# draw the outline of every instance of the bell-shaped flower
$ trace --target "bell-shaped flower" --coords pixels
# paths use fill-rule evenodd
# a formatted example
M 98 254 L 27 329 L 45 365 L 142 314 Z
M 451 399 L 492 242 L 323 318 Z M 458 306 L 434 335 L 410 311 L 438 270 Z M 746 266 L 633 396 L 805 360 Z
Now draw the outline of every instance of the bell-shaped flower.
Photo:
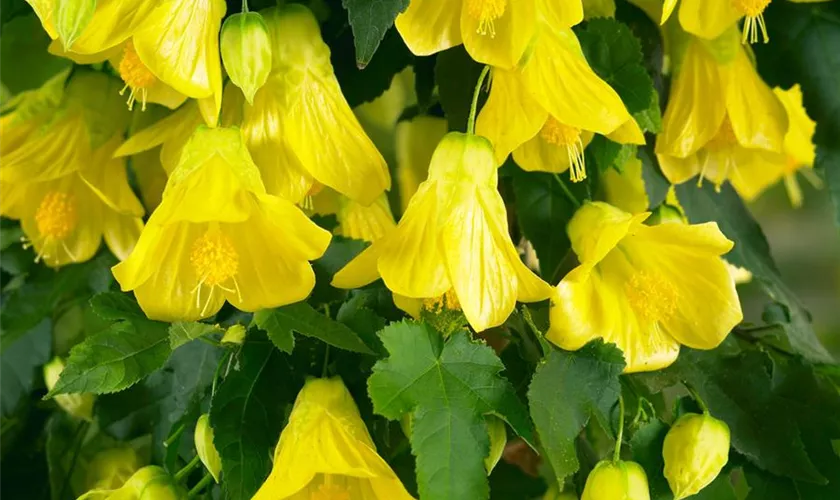
M 480 112 L 476 125 L 477 133 L 488 138 L 494 146 L 497 163 L 502 164 L 511 152 L 515 161 L 525 170 L 532 171 L 563 172 L 570 169 L 572 181 L 585 179 L 584 149 L 592 139 L 594 133 L 605 135 L 618 142 L 644 144 L 645 140 L 643 134 L 616 92 L 591 69 L 582 51 L 579 41 L 570 28 L 553 24 L 544 15 L 542 28 L 536 36 L 530 54 L 516 67 L 511 69 L 493 68 L 491 75 L 491 89 L 487 102 Z
M 244 104 L 242 130 L 255 163 L 259 167 L 268 192 L 298 203 L 303 200 L 316 181 L 366 205 L 371 203 L 385 190 L 390 188 L 390 178 L 385 160 L 365 133 L 343 96 L 330 61 L 330 50 L 321 37 L 319 26 L 313 14 L 301 4 L 290 4 L 284 7 L 271 8 L 262 12 L 272 43 L 272 70 L 267 82 L 256 92 L 252 105 Z
M 137 470 L 121 487 L 114 489 L 98 489 L 92 490 L 80 496 L 77 500 L 187 500 L 187 492 L 180 486 L 176 480 L 160 467 L 151 465 Z
M 688 32 L 696 36 L 707 39 L 714 39 L 718 37 L 742 18 L 744 19 L 743 34 L 743 42 L 756 43 L 759 39 L 759 31 L 765 44 L 769 41 L 763 13 L 772 0 L 682 0 L 678 13 L 681 26 Z M 677 4 L 677 0 L 664 0 L 661 22 L 665 23 L 674 10 Z
M 430 55 L 463 44 L 472 58 L 481 63 L 509 69 L 517 65 L 528 49 L 534 35 L 538 30 L 538 12 L 543 12 L 553 22 L 566 28 L 582 22 L 584 9 L 580 0 L 434 0 L 414 0 L 409 4 L 408 9 L 396 18 L 395 25 L 409 49 L 416 55 Z
M 775 88 L 774 92 L 784 106 L 788 118 L 789 126 L 784 138 L 784 154 L 769 158 L 768 161 L 748 163 L 738 166 L 739 175 L 731 177 L 732 184 L 741 197 L 750 202 L 771 186 L 782 180 L 792 204 L 798 208 L 802 203 L 802 192 L 796 175 L 799 171 L 816 187 L 821 187 L 821 181 L 812 170 L 815 159 L 815 147 L 812 139 L 817 125 L 808 115 L 802 104 L 802 93 L 798 84 L 787 90 Z
M 617 461 L 603 460 L 596 465 L 587 478 L 581 500 L 650 500 L 650 495 L 647 477 L 644 470 L 638 463 L 630 461 Z
M 215 314 L 226 301 L 245 312 L 284 305 L 304 299 L 313 288 L 315 279 L 309 261 L 321 256 L 329 243 L 330 235 L 310 221 L 299 209 L 284 199 L 266 193 L 257 169 L 247 152 L 238 129 L 232 128 L 209 129 L 201 126 L 183 148 L 180 162 L 170 176 L 162 201 L 150 218 L 132 255 L 112 270 L 123 291 L 133 290 L 140 306 L 150 318 L 167 321 L 195 320 Z
M 727 179 L 744 181 L 745 174 L 763 168 L 763 164 L 783 161 L 783 145 L 788 126 L 788 119 L 784 107 L 778 98 L 757 73 L 746 51 L 730 31 L 729 36 L 719 39 L 714 46 L 695 38 L 690 41 L 672 84 L 671 96 L 663 120 L 663 132 L 657 137 L 656 150 L 662 171 L 671 183 L 679 184 L 699 174 L 699 182 L 707 178 L 719 186 Z
M 252 500 L 316 499 L 390 500 L 408 500 L 412 499 L 392 469 L 379 455 L 351 395 L 340 378 L 309 379 L 298 395 L 286 426 L 283 430 L 275 450 L 272 471 Z
M 480 136 L 450 133 L 441 141 L 431 160 L 428 179 L 422 183 L 410 202 L 396 229 L 374 243 L 334 276 L 333 285 L 342 288 L 357 288 L 373 281 L 381 276 L 388 288 L 395 294 L 417 299 L 435 299 L 453 290 L 462 311 L 474 329 L 480 331 L 502 324 L 512 311 L 517 300 L 528 302 L 544 300 L 550 296 L 551 288 L 522 263 L 510 238 L 504 202 L 497 190 L 498 177 L 492 147 L 487 139 Z
M 129 106 L 139 100 L 145 109 L 145 102 L 158 102 L 174 109 L 187 97 L 200 99 L 202 113 L 208 124 L 216 125 L 222 97 L 222 80 L 219 47 L 219 30 L 227 7 L 223 0 L 173 0 L 162 2 L 155 0 L 99 0 L 91 20 L 66 52 L 55 46 L 50 49 L 85 65 L 110 59 L 125 83 L 124 91 L 129 91 Z M 56 38 L 53 2 L 46 0 L 30 0 L 49 36 Z
M 733 243 L 722 234 L 715 223 L 693 225 L 670 223 L 648 226 L 643 224 L 649 213 L 632 215 L 603 202 L 592 202 L 584 205 L 576 212 L 568 226 L 568 235 L 580 265 L 562 279 L 552 300 L 548 339 L 563 349 L 576 350 L 597 337 L 613 343 L 623 350 L 627 372 L 651 371 L 666 367 L 676 360 L 681 344 L 697 349 L 711 349 L 717 346 L 743 318 L 735 286 L 721 257 L 732 248 Z

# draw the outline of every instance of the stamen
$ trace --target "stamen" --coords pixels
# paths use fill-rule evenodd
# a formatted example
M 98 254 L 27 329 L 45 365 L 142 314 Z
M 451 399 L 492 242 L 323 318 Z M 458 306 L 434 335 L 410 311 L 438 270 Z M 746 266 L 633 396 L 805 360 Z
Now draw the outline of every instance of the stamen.
M 201 312 L 202 317 L 206 314 L 216 288 L 231 293 L 236 292 L 241 303 L 241 292 L 235 278 L 238 271 L 238 254 L 230 239 L 217 227 L 211 227 L 205 234 L 195 240 L 190 255 L 190 262 L 199 278 L 198 282 L 191 292 L 196 294 L 196 308 L 201 307 L 201 288 L 206 285 L 210 290 Z M 223 285 L 229 280 L 233 280 L 234 288 Z
M 570 177 L 573 182 L 579 182 L 586 179 L 586 168 L 584 151 L 585 147 L 582 140 L 581 130 L 577 128 L 562 123 L 550 116 L 539 133 L 542 139 L 552 145 L 564 148 L 567 152 L 570 168 Z
M 676 310 L 678 295 L 678 289 L 656 272 L 642 271 L 634 274 L 625 283 L 624 288 L 625 294 L 633 310 L 645 321 L 662 321 L 668 319 Z
M 763 42 L 768 44 L 769 40 L 763 14 L 765 9 L 770 4 L 771 0 L 731 0 L 734 8 L 744 14 L 745 18 L 743 32 L 742 43 L 758 43 L 758 31 L 761 30 Z
M 130 92 L 127 103 L 129 110 L 132 110 L 139 94 L 141 102 L 141 110 L 145 111 L 148 93 L 148 89 L 157 82 L 157 78 L 143 63 L 137 54 L 131 41 L 124 46 L 124 53 L 118 68 L 119 73 L 125 84 L 119 95 L 123 95 L 128 88 Z
M 492 38 L 496 36 L 495 25 L 495 21 L 503 16 L 505 12 L 507 4 L 507 0 L 468 0 L 466 6 L 468 14 L 473 18 L 479 20 L 479 24 L 477 29 L 477 33 L 483 35 L 488 35 Z
M 461 309 L 460 303 L 456 294 L 453 288 L 451 288 L 441 296 L 431 298 L 423 299 L 422 304 L 422 309 L 433 312 L 439 312 L 445 310 L 453 310 L 460 311 Z

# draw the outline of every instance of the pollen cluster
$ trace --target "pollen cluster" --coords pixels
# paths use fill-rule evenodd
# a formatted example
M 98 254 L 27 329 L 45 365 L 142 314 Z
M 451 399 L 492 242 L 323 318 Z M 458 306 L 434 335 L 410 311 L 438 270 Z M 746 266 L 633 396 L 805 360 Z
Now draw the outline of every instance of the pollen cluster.
M 316 491 L 311 494 L 311 500 L 350 500 L 351 498 L 349 492 L 345 489 L 337 485 L 331 484 L 321 484 Z
M 763 13 L 767 6 L 770 4 L 771 0 L 732 0 L 732 5 L 739 11 L 748 16 L 757 16 Z
M 624 290 L 627 298 L 634 311 L 645 321 L 662 321 L 672 316 L 676 308 L 678 296 L 678 292 L 675 286 L 657 273 L 646 271 L 642 271 L 632 275 L 625 283 Z
M 140 94 L 142 109 L 145 110 L 147 94 L 149 89 L 157 80 L 154 74 L 143 64 L 134 48 L 133 44 L 129 41 L 125 46 L 123 56 L 120 62 L 118 69 L 120 76 L 126 85 L 122 90 L 121 95 L 126 89 L 130 89 L 130 93 L 128 101 L 129 109 L 132 109 L 134 103 L 137 99 L 137 95 Z
M 433 312 L 439 312 L 445 310 L 461 311 L 460 303 L 454 289 L 450 289 L 441 296 L 432 298 L 424 299 L 422 305 L 423 309 Z
M 63 240 L 69 236 L 76 227 L 78 220 L 75 203 L 71 195 L 60 192 L 49 192 L 44 197 L 37 209 L 35 215 L 35 219 L 39 233 L 44 237 L 56 240 Z
M 489 35 L 494 38 L 496 34 L 495 27 L 495 21 L 504 15 L 507 4 L 507 0 L 467 0 L 466 5 L 467 13 L 472 17 L 479 20 L 479 26 L 477 32 L 482 35 Z
M 756 43 L 758 40 L 758 32 L 761 31 L 764 43 L 768 43 L 769 39 L 763 15 L 765 9 L 770 4 L 771 0 L 732 0 L 732 4 L 734 8 L 745 15 L 742 42 Z
M 540 131 L 540 137 L 548 143 L 565 149 L 569 159 L 571 181 L 576 182 L 583 181 L 586 177 L 584 147 L 580 129 L 562 123 L 550 116 Z
M 202 283 L 211 287 L 220 285 L 235 276 L 238 270 L 239 258 L 238 254 L 229 238 L 218 230 L 211 230 L 194 241 L 190 255 L 190 262 Z

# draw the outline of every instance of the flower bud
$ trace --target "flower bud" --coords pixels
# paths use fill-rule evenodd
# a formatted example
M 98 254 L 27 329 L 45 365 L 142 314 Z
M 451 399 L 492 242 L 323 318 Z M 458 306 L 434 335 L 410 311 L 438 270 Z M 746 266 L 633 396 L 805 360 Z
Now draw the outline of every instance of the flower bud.
M 92 20 L 96 7 L 96 0 L 57 0 L 55 7 L 56 30 L 59 38 L 62 42 L 65 50 L 67 52 Z
M 730 432 L 727 424 L 707 414 L 697 414 L 689 413 L 679 418 L 666 435 L 663 446 L 664 474 L 675 496 L 675 500 L 679 500 L 696 494 L 716 478 L 728 460 L 730 444 Z
M 267 26 L 262 16 L 255 12 L 244 12 L 230 16 L 224 23 L 221 32 L 221 54 L 225 69 L 233 83 L 242 90 L 248 103 L 253 103 L 254 94 L 266 83 L 272 67 L 272 54 L 269 34 Z
M 195 445 L 198 456 L 206 468 L 218 484 L 222 466 L 220 456 L 214 444 L 214 433 L 209 421 L 209 414 L 202 414 L 197 421 L 194 437 Z
M 101 451 L 94 455 L 88 465 L 86 475 L 87 490 L 100 489 L 110 490 L 120 488 L 139 468 L 140 460 L 135 450 L 129 446 L 121 446 Z
M 603 460 L 596 465 L 587 478 L 581 500 L 650 500 L 648 484 L 645 472 L 639 464 L 629 461 L 617 461 Z
M 94 394 L 84 393 L 82 394 L 60 394 L 53 397 L 56 403 L 66 412 L 73 417 L 88 421 L 92 421 L 92 414 L 95 398 Z M 65 365 L 61 358 L 56 357 L 48 363 L 44 365 L 43 369 L 45 385 L 50 392 L 55 386 Z
M 247 330 L 244 326 L 240 324 L 236 324 L 228 328 L 225 332 L 221 340 L 221 344 L 242 344 L 246 336 Z
M 157 466 L 148 466 L 138 470 L 121 488 L 113 491 L 106 499 L 111 500 L 181 500 L 187 497 L 183 490 L 172 477 L 167 474 L 165 470 Z
M 578 500 L 578 496 L 576 495 L 574 491 L 570 490 L 559 491 L 557 485 L 552 485 L 546 492 L 543 496 L 541 500 Z

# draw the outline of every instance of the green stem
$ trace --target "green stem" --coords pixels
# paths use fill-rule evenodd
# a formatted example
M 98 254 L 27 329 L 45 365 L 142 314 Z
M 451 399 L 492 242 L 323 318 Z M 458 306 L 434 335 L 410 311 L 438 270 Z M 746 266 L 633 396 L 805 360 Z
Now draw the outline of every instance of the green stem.
M 485 66 L 482 71 L 479 77 L 475 88 L 471 105 L 469 118 L 467 128 L 467 133 L 471 135 L 475 135 L 475 125 L 479 95 L 484 82 L 490 70 L 490 66 Z
M 174 443 L 181 435 L 185 429 L 185 424 L 182 423 L 164 442 L 164 447 L 168 447 Z
M 243 0 L 242 3 L 242 13 L 247 13 L 249 12 L 248 1 L 249 0 Z
M 619 407 L 620 411 L 619 418 L 619 424 L 618 428 L 615 448 L 613 458 L 613 463 L 618 462 L 620 458 L 620 454 L 621 446 L 623 440 L 623 436 L 625 413 L 625 407 L 623 398 L 619 393 Z
M 694 399 L 705 415 L 710 414 L 709 410 L 707 406 L 695 389 L 688 383 L 684 382 L 684 385 L 690 394 Z
M 197 454 L 193 459 L 174 475 L 174 479 L 179 482 L 183 480 L 200 462 L 200 458 Z
M 322 378 L 326 378 L 328 374 L 329 354 L 330 350 L 330 346 L 326 345 L 324 357 L 324 360 L 322 368 Z
M 213 380 L 211 388 L 211 399 L 215 395 L 216 389 L 221 373 L 222 368 L 225 363 L 227 358 L 231 355 L 229 351 L 226 351 L 220 359 L 216 369 L 214 373 Z
M 213 481 L 213 475 L 207 474 L 191 489 L 190 489 L 187 495 L 187 498 L 193 498 L 199 495 L 202 490 L 209 484 Z
M 571 201 L 575 208 L 579 208 L 581 206 L 581 202 L 578 200 L 565 183 L 558 174 L 554 173 L 553 176 L 563 191 L 567 198 Z

